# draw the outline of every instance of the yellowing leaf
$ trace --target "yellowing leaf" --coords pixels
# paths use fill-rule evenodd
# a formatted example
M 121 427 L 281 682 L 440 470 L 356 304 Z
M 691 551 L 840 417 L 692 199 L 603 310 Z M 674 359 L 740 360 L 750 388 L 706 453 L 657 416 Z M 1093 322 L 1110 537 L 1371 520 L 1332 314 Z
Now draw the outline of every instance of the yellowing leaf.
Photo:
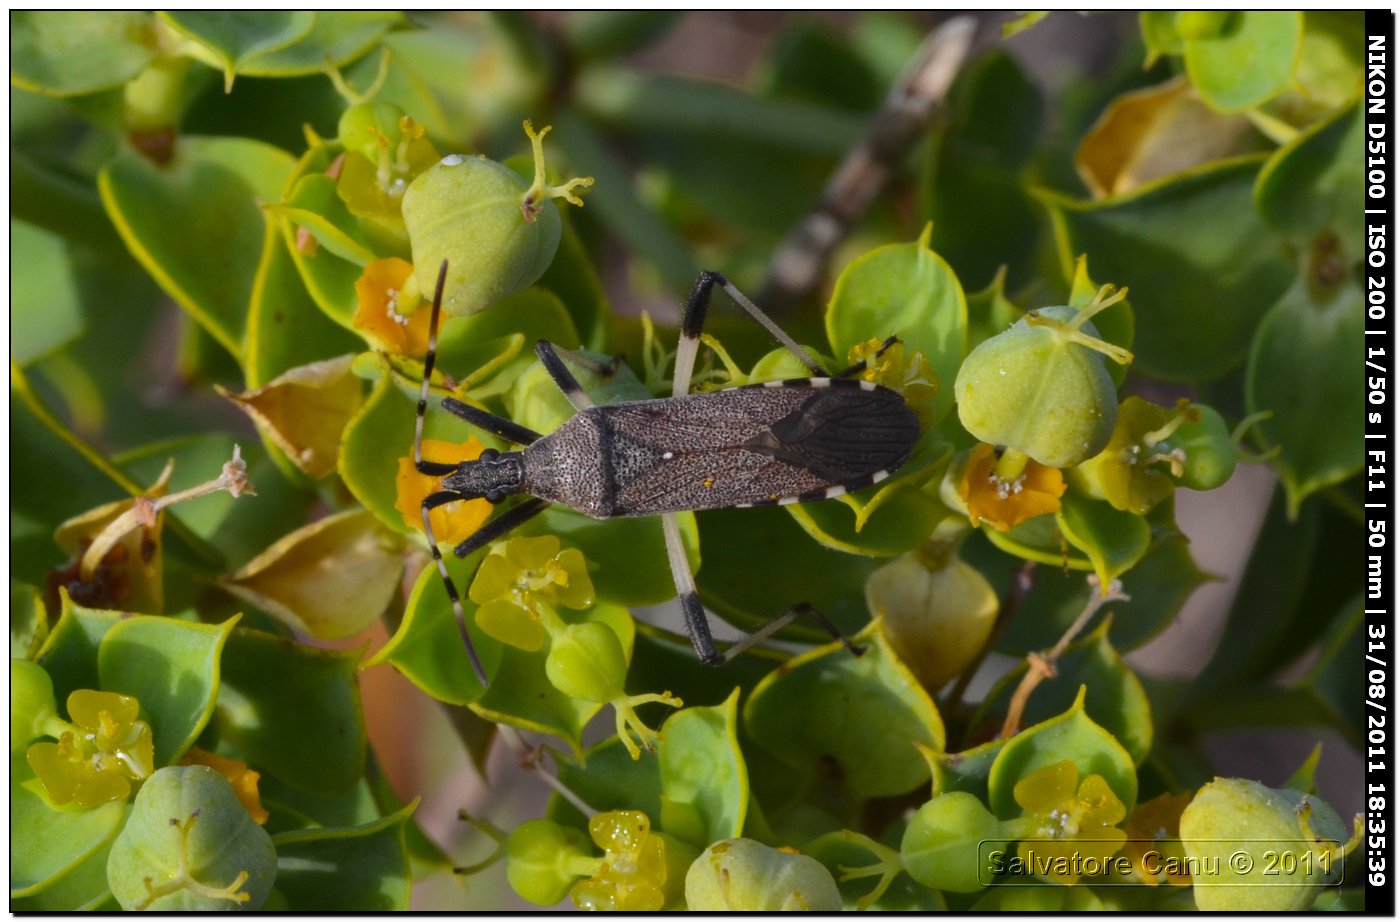
M 386 529 L 367 511 L 357 510 L 331 516 L 290 533 L 222 582 L 226 589 L 275 616 L 297 630 L 323 641 L 350 636 L 364 629 L 383 613 L 399 583 L 403 565 L 400 537 Z
M 1258 137 L 1246 116 L 1222 114 L 1205 105 L 1184 77 L 1166 83 L 1126 93 L 1114 100 L 1082 141 L 1074 157 L 1077 171 L 1096 199 L 1124 194 L 1146 183 L 1182 172 L 1198 165 L 1255 149 Z
M 220 392 L 251 417 L 260 430 L 275 444 L 308 476 L 319 479 L 335 471 L 342 431 L 363 403 L 362 382 L 349 371 L 353 356 L 347 355 L 291 369 L 260 388 L 237 395 L 219 387 Z

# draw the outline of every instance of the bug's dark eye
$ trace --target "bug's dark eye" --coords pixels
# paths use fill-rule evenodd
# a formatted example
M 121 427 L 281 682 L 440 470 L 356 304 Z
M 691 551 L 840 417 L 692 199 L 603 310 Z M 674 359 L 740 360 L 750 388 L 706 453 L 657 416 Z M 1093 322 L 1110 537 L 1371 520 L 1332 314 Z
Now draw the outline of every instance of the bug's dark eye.
M 504 492 L 498 489 L 492 489 L 485 494 L 484 498 L 491 504 L 496 504 L 502 501 L 505 496 Z
M 499 453 L 496 449 L 488 448 L 483 450 L 478 460 L 481 461 L 494 461 L 499 457 Z

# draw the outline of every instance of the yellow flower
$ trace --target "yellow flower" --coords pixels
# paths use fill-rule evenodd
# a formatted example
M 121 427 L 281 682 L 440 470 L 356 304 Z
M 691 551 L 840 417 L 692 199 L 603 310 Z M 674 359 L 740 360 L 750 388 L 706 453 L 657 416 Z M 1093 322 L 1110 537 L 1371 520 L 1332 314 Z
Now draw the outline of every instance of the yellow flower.
M 1184 846 L 1180 840 L 1180 817 L 1192 799 L 1192 793 L 1174 794 L 1165 793 L 1138 805 L 1124 826 L 1127 837 L 1124 852 L 1132 861 L 1134 874 L 1140 881 L 1151 886 L 1165 883 L 1175 886 L 1189 886 L 1192 882 Z
M 474 533 L 490 515 L 492 505 L 482 498 L 451 503 L 431 509 L 429 517 L 435 539 L 441 544 L 454 544 Z M 423 531 L 421 504 L 427 496 L 441 489 L 440 478 L 419 473 L 415 467 L 412 457 L 400 457 L 398 464 L 395 506 L 410 529 Z M 423 457 L 428 460 L 457 462 L 478 459 L 484 447 L 480 441 L 473 437 L 459 444 L 430 439 L 423 439 Z
M 362 217 L 387 218 L 401 221 L 403 195 L 411 181 L 442 158 L 426 136 L 424 126 L 405 116 L 400 119 L 398 137 L 392 138 L 373 128 L 366 128 L 376 134 L 373 161 L 360 150 L 347 150 L 340 170 L 337 185 L 337 193 L 352 214 Z
M 72 729 L 63 731 L 58 742 L 39 741 L 28 748 L 26 758 L 53 802 L 59 805 L 70 803 L 89 808 L 114 800 L 124 800 L 131 792 L 131 781 L 145 780 L 154 770 L 153 741 L 149 724 L 138 719 L 139 703 L 135 698 L 119 694 L 81 689 L 70 694 L 67 704 Z
M 390 258 L 369 263 L 355 283 L 358 304 L 353 320 L 354 326 L 365 333 L 372 342 L 383 350 L 400 355 L 421 356 L 427 353 L 431 312 L 425 309 L 414 310 L 420 300 L 412 286 L 408 295 L 404 293 L 413 276 L 413 265 L 402 259 Z
M 1126 809 L 1101 775 L 1093 774 L 1080 782 L 1078 768 L 1072 761 L 1065 760 L 1038 769 L 1019 781 L 1012 792 L 1015 800 L 1025 811 L 1018 828 L 1018 856 L 1027 869 L 1040 878 L 1068 885 L 1075 883 L 1080 876 L 1102 873 L 1109 869 L 1107 860 L 1122 848 L 1127 834 L 1115 826 L 1126 817 Z
M 551 534 L 537 537 L 514 537 L 484 559 L 469 589 L 469 598 L 478 604 L 477 621 L 484 631 L 501 641 L 528 651 L 540 650 L 546 638 L 546 628 L 540 623 L 541 606 L 551 609 L 555 605 L 580 610 L 593 605 L 594 591 L 582 553 L 576 548 L 560 549 L 559 539 Z
M 202 765 L 213 769 L 228 780 L 240 802 L 257 824 L 264 825 L 269 817 L 269 813 L 261 804 L 258 789 L 259 773 L 250 769 L 245 761 L 225 758 L 197 747 L 192 747 L 180 762 L 181 765 Z
M 664 840 L 650 832 L 649 818 L 641 811 L 623 810 L 597 814 L 589 821 L 589 832 L 594 843 L 606 853 L 603 862 L 590 878 L 578 881 L 570 890 L 570 897 L 583 910 L 659 911 L 665 903 L 664 888 L 667 876 Z
M 1176 485 L 1175 479 L 1182 476 L 1186 459 L 1184 449 L 1168 447 L 1166 440 L 1181 424 L 1200 419 L 1200 411 L 1189 409 L 1189 403 L 1183 400 L 1174 413 L 1135 396 L 1129 396 L 1119 407 L 1114 431 L 1105 450 L 1078 466 L 1075 473 L 1087 481 L 1091 491 L 1100 495 L 1116 508 L 1137 514 L 1145 514 L 1172 493 Z
M 991 445 L 983 443 L 975 447 L 968 458 L 962 475 L 957 484 L 957 490 L 965 503 L 971 524 L 975 527 L 984 521 L 1001 531 L 1007 531 L 1022 522 L 1040 515 L 1056 512 L 1060 507 L 1059 497 L 1064 493 L 1065 483 L 1060 471 L 1026 458 L 1024 466 L 1015 477 L 1008 478 L 998 470 L 998 460 Z

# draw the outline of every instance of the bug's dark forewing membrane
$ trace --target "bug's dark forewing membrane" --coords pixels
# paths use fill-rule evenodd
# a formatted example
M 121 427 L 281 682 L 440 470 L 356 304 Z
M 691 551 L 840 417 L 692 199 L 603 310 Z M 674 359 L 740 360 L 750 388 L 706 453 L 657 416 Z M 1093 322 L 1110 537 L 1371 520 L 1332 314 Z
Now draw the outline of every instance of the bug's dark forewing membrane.
M 808 378 L 776 386 L 752 386 L 669 399 L 599 407 L 610 434 L 615 506 L 613 515 L 630 515 L 811 500 L 867 485 L 905 463 L 919 434 L 917 420 L 898 394 L 882 388 L 866 389 L 854 381 L 834 381 L 825 386 L 813 386 Z

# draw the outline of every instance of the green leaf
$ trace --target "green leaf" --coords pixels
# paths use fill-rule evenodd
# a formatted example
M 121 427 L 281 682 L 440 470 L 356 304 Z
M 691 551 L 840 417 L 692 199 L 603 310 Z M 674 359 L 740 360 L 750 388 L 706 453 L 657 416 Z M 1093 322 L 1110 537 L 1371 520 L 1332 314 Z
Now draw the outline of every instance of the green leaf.
M 248 11 L 223 11 L 182 10 L 178 11 L 162 11 L 159 15 L 178 32 L 197 43 L 194 50 L 197 57 L 225 72 L 225 92 L 231 89 L 236 73 L 241 72 L 248 61 L 296 43 L 311 32 L 317 16 L 315 12 L 278 10 Z
M 1258 438 L 1266 445 L 1277 445 L 1280 451 L 1274 462 L 1287 490 L 1290 516 L 1296 516 L 1301 503 L 1315 490 L 1346 479 L 1361 468 L 1363 461 L 1363 413 L 1339 413 L 1337 407 L 1362 404 L 1366 369 L 1357 359 L 1357 345 L 1364 338 L 1365 318 L 1364 295 L 1357 280 L 1348 272 L 1338 289 L 1328 294 L 1312 289 L 1307 278 L 1299 279 L 1261 321 L 1250 355 L 1245 388 L 1249 413 L 1268 411 L 1273 415 L 1257 424 Z
M 904 341 L 906 349 L 922 351 L 937 377 L 940 389 L 935 401 L 935 420 L 944 416 L 953 404 L 952 384 L 967 347 L 967 307 L 962 287 L 946 262 L 929 248 L 930 224 L 914 243 L 882 245 L 851 262 L 838 277 L 826 315 L 827 337 L 839 364 L 853 346 L 871 339 L 897 335 Z
M 1176 27 L 1177 12 L 1173 10 L 1147 10 L 1139 13 L 1139 24 L 1142 37 L 1148 51 L 1148 67 L 1158 56 L 1181 54 L 1184 49 L 1183 39 Z
M 837 642 L 795 657 L 759 683 L 744 707 L 744 724 L 749 737 L 785 764 L 806 774 L 819 769 L 842 778 L 847 790 L 862 798 L 902 794 L 929 780 L 929 765 L 910 743 L 915 740 L 935 750 L 943 750 L 945 727 L 930 697 L 888 647 L 876 625 L 854 638 L 867 649 L 858 657 Z
M 388 31 L 404 21 L 403 13 L 396 11 L 360 10 L 321 10 L 316 12 L 314 24 L 310 31 L 290 45 L 263 52 L 243 61 L 238 68 L 238 73 L 256 77 L 287 77 L 323 73 L 328 64 L 340 67 L 360 57 L 373 48 Z
M 1253 207 L 1252 190 L 1261 160 L 1253 156 L 1214 163 L 1135 190 L 1131 193 L 1094 202 L 1076 202 L 1050 192 L 1039 193 L 1051 213 L 1065 277 L 1072 277 L 1075 255 L 1085 252 L 1097 278 L 1130 288 L 1136 324 L 1134 368 L 1167 379 L 1216 378 L 1242 362 L 1259 319 L 1284 290 L 1293 268 L 1280 239 L 1269 230 Z
M 351 789 L 362 775 L 367 742 L 357 678 L 360 652 L 316 649 L 261 631 L 239 628 L 227 640 L 215 714 L 202 745 L 244 759 L 299 789 L 333 794 Z
M 1055 675 L 1037 686 L 1026 705 L 1022 724 L 1044 721 L 1074 706 L 1080 689 L 1085 689 L 1084 708 L 1089 717 L 1106 730 L 1123 746 L 1136 764 L 1141 764 L 1150 749 L 1153 736 L 1152 714 L 1146 694 L 1138 678 L 1123 661 L 1108 639 L 1113 618 L 1107 616 L 1091 634 L 1069 645 L 1055 663 Z M 1015 690 L 1026 673 L 1027 667 L 1022 663 L 1002 677 L 987 695 L 970 724 L 974 727 L 1003 718 Z
M 739 747 L 737 713 L 738 690 L 734 689 L 723 705 L 716 707 L 689 707 L 672 714 L 662 727 L 663 740 L 658 748 L 661 784 L 660 827 L 672 836 L 702 848 L 715 841 L 741 836 L 749 795 L 746 765 Z
M 85 325 L 76 275 L 77 267 L 70 258 L 67 242 L 56 235 L 12 217 L 10 221 L 12 272 L 10 285 L 12 329 L 11 354 L 14 361 L 25 366 L 61 348 L 82 333 Z
M 100 908 L 104 902 L 112 900 L 106 872 L 111 846 L 110 840 L 106 845 L 36 892 L 21 898 L 11 897 L 11 912 L 22 913 L 89 911 Z
M 985 801 L 988 796 L 987 786 L 992 766 L 1007 740 L 993 739 L 971 749 L 956 753 L 941 753 L 930 750 L 924 751 L 925 758 L 929 760 L 933 782 L 933 795 L 955 792 L 969 793 Z
M 420 573 L 407 602 L 403 620 L 390 640 L 365 663 L 367 667 L 387 662 L 430 696 L 450 704 L 465 705 L 476 701 L 485 692 L 476 677 L 461 637 L 449 599 L 435 566 L 427 566 Z M 465 593 L 486 549 L 482 548 L 459 564 L 453 554 L 443 555 L 458 590 L 472 641 L 488 678 L 503 670 L 508 648 L 479 629 L 475 621 L 476 604 Z
M 21 10 L 12 12 L 10 22 L 11 81 L 14 85 L 32 92 L 55 96 L 75 96 L 120 87 L 143 70 L 155 54 L 156 42 L 151 14 L 133 11 Z
M 80 689 L 101 689 L 98 673 L 98 649 L 103 636 L 122 619 L 121 613 L 88 609 L 73 603 L 65 591 L 61 591 L 62 607 L 60 616 L 38 654 L 37 659 L 53 681 L 55 700 L 63 703 L 73 691 Z
M 1311 240 L 1329 228 L 1336 230 L 1343 244 L 1343 256 L 1349 261 L 1359 261 L 1363 253 L 1364 174 L 1355 167 L 1366 157 L 1361 105 L 1359 101 L 1311 127 L 1272 155 L 1260 173 L 1253 191 L 1258 210 L 1273 227 L 1295 239 Z
M 1130 650 L 1142 645 L 1170 624 L 1196 588 L 1212 578 L 1197 567 L 1191 555 L 1189 542 L 1177 532 L 1164 532 L 1155 536 L 1145 556 L 1122 577 L 1123 592 L 1131 597 L 1127 602 L 1116 602 L 1104 610 L 1115 613 L 1109 639 L 1118 650 Z M 1031 589 L 996 646 L 997 651 L 1017 656 L 1053 646 L 1082 611 L 1090 591 L 1083 572 L 1062 567 L 1060 559 L 1036 568 Z M 1007 585 L 1019 563 L 975 537 L 964 545 L 964 558 L 977 567 L 993 585 Z M 1095 624 L 1105 615 L 1101 611 L 1089 624 Z
M 1185 36 L 1184 51 L 1187 73 L 1204 100 L 1221 112 L 1238 112 L 1260 104 L 1289 88 L 1302 38 L 1303 13 L 1296 11 L 1239 10 L 1230 12 L 1222 29 L 1213 35 L 1198 37 Z M 1178 13 L 1178 28 L 1183 14 Z
M 12 580 L 10 586 L 10 614 L 9 618 L 10 654 L 12 658 L 33 659 L 49 635 L 48 617 L 41 593 L 35 587 Z
M 287 153 L 262 143 L 238 138 L 181 137 L 172 161 L 159 167 L 132 150 L 123 148 L 99 173 L 98 186 L 108 214 L 131 252 L 169 295 L 187 311 L 236 358 L 242 358 L 247 308 L 263 247 L 263 227 L 259 204 L 279 200 L 283 183 L 295 163 Z
M 88 810 L 59 809 L 49 804 L 22 752 L 12 756 L 10 767 L 10 893 L 12 899 L 34 895 L 52 886 L 62 886 L 63 879 L 110 842 L 121 828 L 126 811 L 126 803 L 113 801 Z
M 98 649 L 99 689 L 129 695 L 140 701 L 142 716 L 150 722 L 155 746 L 156 766 L 172 764 L 191 746 L 211 717 L 218 692 L 221 654 L 238 618 L 232 618 L 218 626 L 189 623 L 168 618 L 139 616 L 121 620 L 105 633 Z
M 1092 774 L 1102 776 L 1130 814 L 1136 802 L 1138 782 L 1133 759 L 1111 733 L 1093 721 L 1085 711 L 1085 689 L 1081 686 L 1073 704 L 1064 713 L 1024 730 L 1007 741 L 992 766 L 988 783 L 991 811 L 1003 820 L 1021 815 L 1021 808 L 1014 800 L 1013 791 L 1015 784 L 1037 769 L 1066 760 L 1072 761 L 1078 768 L 1081 780 Z
M 1147 552 L 1151 541 L 1151 528 L 1142 516 L 1115 509 L 1106 502 L 1086 499 L 1068 490 L 1061 499 L 1061 508 L 1056 514 L 1056 522 L 1067 541 L 1085 553 L 1092 562 L 1101 586 L 1105 586 L 1135 566 Z
M 696 515 L 704 541 L 704 564 L 696 574 L 704 605 L 733 625 L 751 631 L 801 601 L 808 601 L 827 616 L 842 630 L 852 634 L 866 624 L 868 615 L 863 589 L 866 577 L 881 563 L 878 559 L 838 552 L 813 542 L 784 508 L 755 508 L 735 510 L 710 510 Z M 799 620 L 781 635 L 818 643 L 829 638 L 818 626 Z
M 382 912 L 409 909 L 411 877 L 404 835 L 405 825 L 420 802 L 416 799 L 402 810 L 375 822 L 349 828 L 316 829 L 281 833 L 273 837 L 278 859 L 276 887 L 286 899 L 287 908 L 293 912 L 324 911 Z
M 1026 76 L 1015 57 L 1004 50 L 994 50 L 973 60 L 957 76 L 946 104 L 946 118 L 936 118 L 920 184 L 920 215 L 933 223 L 933 248 L 943 256 L 967 285 L 986 285 L 1002 266 L 1007 267 L 1014 287 L 1022 285 L 1032 270 L 1032 258 L 1045 224 L 1027 193 L 1027 174 L 1046 120 L 1041 90 Z
M 627 809 L 640 811 L 648 816 L 656 830 L 665 831 L 661 821 L 662 812 L 660 763 L 658 759 L 650 756 L 633 760 L 620 739 L 614 736 L 599 743 L 588 750 L 586 761 L 561 757 L 557 762 L 559 779 L 588 805 L 600 812 Z M 550 798 L 547 818 L 587 832 L 588 819 L 569 801 L 556 794 Z
M 273 213 L 281 215 L 291 224 L 305 229 L 330 255 L 349 262 L 361 269 L 378 258 L 366 238 L 358 219 L 352 214 L 338 193 L 338 181 L 323 172 L 309 172 L 297 178 L 286 200 L 270 209 Z M 307 260 L 314 260 L 319 253 L 304 253 L 293 247 L 293 252 Z M 352 318 L 348 316 L 343 319 L 348 323 Z

